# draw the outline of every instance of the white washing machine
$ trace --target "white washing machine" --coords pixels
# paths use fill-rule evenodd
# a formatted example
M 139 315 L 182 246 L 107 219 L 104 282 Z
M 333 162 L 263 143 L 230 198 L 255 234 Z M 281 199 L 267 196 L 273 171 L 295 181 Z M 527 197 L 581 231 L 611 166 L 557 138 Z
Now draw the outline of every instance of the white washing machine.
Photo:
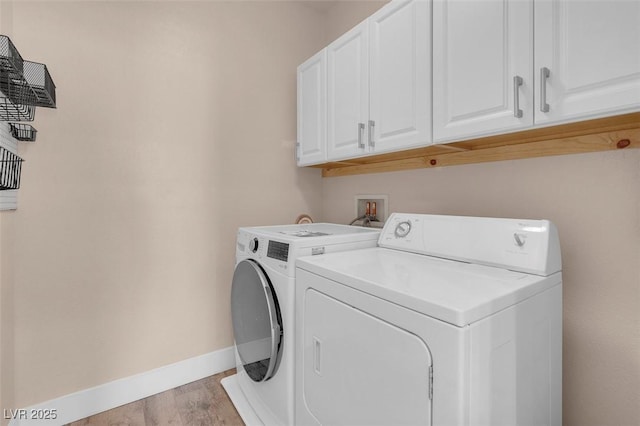
M 318 223 L 314 224 L 240 228 L 237 235 L 236 262 L 232 285 L 231 306 L 236 352 L 237 374 L 226 378 L 221 382 L 246 424 L 289 425 L 294 424 L 294 344 L 295 260 L 301 256 L 321 257 L 329 253 L 376 246 L 380 230 L 343 225 Z
M 296 425 L 491 425 L 562 425 L 562 286 L 560 247 L 556 228 L 548 221 L 400 214 L 392 214 L 380 235 L 378 247 L 347 252 L 342 254 L 300 258 L 297 262 L 296 305 Z

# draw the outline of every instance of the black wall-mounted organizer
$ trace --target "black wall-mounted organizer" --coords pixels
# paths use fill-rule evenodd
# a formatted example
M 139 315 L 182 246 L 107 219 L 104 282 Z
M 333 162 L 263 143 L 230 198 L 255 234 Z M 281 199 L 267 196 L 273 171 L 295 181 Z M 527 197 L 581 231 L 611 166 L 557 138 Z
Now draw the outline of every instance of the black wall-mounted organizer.
M 21 56 L 15 46 L 7 36 L 0 35 L 0 67 L 4 70 L 15 70 L 20 73 L 22 73 L 23 67 L 23 60 Z
M 23 66 L 23 75 L 27 85 L 31 90 L 27 91 L 28 97 L 23 103 L 39 107 L 54 108 L 56 107 L 55 85 L 45 64 L 29 61 L 24 61 Z
M 20 181 L 21 169 L 23 160 L 15 154 L 0 146 L 0 190 L 12 190 L 20 188 Z
M 16 104 L 12 102 L 9 98 L 4 98 L 0 97 L 0 121 L 10 121 L 14 122 L 25 121 L 33 121 L 35 114 L 35 107 L 28 105 Z
M 30 125 L 17 123 L 17 122 L 34 120 L 36 107 L 56 108 L 56 102 L 55 85 L 45 64 L 24 60 L 8 36 L 0 35 L 0 121 L 8 121 L 14 138 L 20 141 L 35 141 L 37 130 Z M 15 189 L 19 188 L 21 167 L 23 160 L 15 154 L 0 146 L 0 190 Z
M 35 142 L 36 138 L 37 130 L 32 126 L 27 124 L 17 123 L 10 123 L 11 132 L 13 137 L 18 141 L 31 142 Z
M 0 105 L 0 120 L 7 121 L 32 121 L 34 113 L 25 111 L 32 107 L 39 107 L 56 108 L 55 85 L 45 64 L 24 60 L 11 40 L 6 36 L 0 35 L 0 87 L 4 106 Z M 25 118 L 22 120 L 16 120 L 16 116 Z

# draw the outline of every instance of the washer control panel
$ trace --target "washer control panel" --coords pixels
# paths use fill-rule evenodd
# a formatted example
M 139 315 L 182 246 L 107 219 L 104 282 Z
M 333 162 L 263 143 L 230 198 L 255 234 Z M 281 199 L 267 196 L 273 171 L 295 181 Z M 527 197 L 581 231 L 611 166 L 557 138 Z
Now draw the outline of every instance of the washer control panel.
M 289 244 L 282 242 L 274 241 L 269 239 L 267 253 L 267 257 L 279 260 L 284 262 L 288 262 L 289 250 Z
M 285 271 L 293 267 L 293 264 L 289 265 L 291 260 L 291 249 L 290 244 L 282 241 L 273 240 L 262 235 L 241 229 L 239 229 L 237 234 L 236 247 L 236 262 L 241 259 L 250 258 L 260 262 L 262 266 L 268 265 L 270 267 Z
M 253 252 L 251 253 L 255 253 L 257 252 L 260 245 L 259 243 L 259 239 L 257 237 L 253 237 L 255 238 L 249 240 L 249 251 Z

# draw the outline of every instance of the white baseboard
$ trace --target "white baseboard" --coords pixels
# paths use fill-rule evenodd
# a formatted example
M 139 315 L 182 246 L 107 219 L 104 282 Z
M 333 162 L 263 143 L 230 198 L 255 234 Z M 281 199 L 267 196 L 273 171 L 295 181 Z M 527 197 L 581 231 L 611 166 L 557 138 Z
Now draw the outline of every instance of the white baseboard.
M 165 366 L 146 372 L 80 391 L 10 413 L 4 413 L 13 417 L 8 426 L 25 426 L 29 425 L 48 426 L 58 426 L 82 419 L 101 412 L 160 393 L 173 388 L 222 372 L 235 367 L 234 348 L 228 347 L 223 349 Z M 41 416 L 55 412 L 55 419 L 34 419 L 32 414 Z

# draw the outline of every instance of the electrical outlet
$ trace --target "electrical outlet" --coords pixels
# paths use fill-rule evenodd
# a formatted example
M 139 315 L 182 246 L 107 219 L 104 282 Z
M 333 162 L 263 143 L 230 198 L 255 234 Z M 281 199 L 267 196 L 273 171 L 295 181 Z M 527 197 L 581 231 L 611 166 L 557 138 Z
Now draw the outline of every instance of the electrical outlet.
M 365 216 L 369 219 L 371 227 L 383 227 L 384 223 L 388 216 L 388 195 L 368 195 L 355 195 L 355 212 L 357 218 L 364 218 Z

